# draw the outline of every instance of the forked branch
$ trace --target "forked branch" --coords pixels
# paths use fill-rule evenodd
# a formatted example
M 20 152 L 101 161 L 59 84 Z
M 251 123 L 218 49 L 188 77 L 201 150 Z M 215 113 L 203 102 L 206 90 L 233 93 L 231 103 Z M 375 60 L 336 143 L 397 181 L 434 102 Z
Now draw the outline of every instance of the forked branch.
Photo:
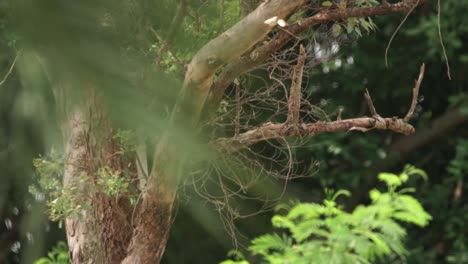
M 319 134 L 327 132 L 347 132 L 357 130 L 363 132 L 373 129 L 388 130 L 406 135 L 409 135 L 415 132 L 414 127 L 408 123 L 413 113 L 416 106 L 418 95 L 424 72 L 424 63 L 421 68 L 419 77 L 413 90 L 413 98 L 410 110 L 405 118 L 382 118 L 377 112 L 373 104 L 369 93 L 366 88 L 365 96 L 371 112 L 372 117 L 364 117 L 340 120 L 331 122 L 301 123 L 299 117 L 294 115 L 297 111 L 297 107 L 293 107 L 295 98 L 291 95 L 289 99 L 288 110 L 288 120 L 284 123 L 273 123 L 269 122 L 250 130 L 230 138 L 220 138 L 211 142 L 211 145 L 226 152 L 230 153 L 235 152 L 261 141 L 275 139 L 290 137 L 313 137 Z M 301 83 L 301 78 L 292 82 L 291 93 L 297 88 L 294 84 Z M 301 62 L 302 55 L 300 55 L 298 63 L 294 71 L 294 77 L 296 77 L 296 73 Z M 292 127 L 298 129 L 291 129 Z

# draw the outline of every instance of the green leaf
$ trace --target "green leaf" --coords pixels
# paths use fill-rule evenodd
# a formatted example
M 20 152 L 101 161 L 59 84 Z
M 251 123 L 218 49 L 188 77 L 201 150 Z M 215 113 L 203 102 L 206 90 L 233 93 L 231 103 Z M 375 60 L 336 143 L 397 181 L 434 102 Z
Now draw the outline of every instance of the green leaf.
M 341 35 L 342 31 L 342 27 L 338 24 L 334 24 L 332 28 L 332 33 L 334 37 L 339 37 Z
M 402 182 L 399 176 L 396 175 L 391 173 L 380 173 L 378 176 L 379 180 L 383 181 L 384 182 L 390 187 L 396 187 L 401 185 L 402 183 Z

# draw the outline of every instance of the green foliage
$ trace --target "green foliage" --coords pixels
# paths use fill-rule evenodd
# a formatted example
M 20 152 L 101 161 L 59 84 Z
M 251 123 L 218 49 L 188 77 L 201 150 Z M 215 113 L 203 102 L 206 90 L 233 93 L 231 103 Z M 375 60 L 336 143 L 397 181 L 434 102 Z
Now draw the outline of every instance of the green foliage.
M 112 170 L 110 167 L 106 166 L 98 169 L 97 176 L 97 181 L 96 188 L 105 194 L 106 196 L 118 198 L 124 196 L 129 197 L 131 204 L 135 205 L 137 201 L 139 195 L 136 188 L 134 186 L 130 181 L 129 176 L 129 172 L 126 170 L 122 171 L 116 170 Z
M 48 251 L 47 257 L 43 257 L 34 262 L 34 264 L 66 264 L 70 263 L 69 260 L 68 249 L 66 243 L 62 241 L 59 241 L 56 246 L 55 245 L 49 253 Z
M 455 158 L 451 161 L 449 166 L 447 171 L 457 179 L 460 180 L 464 178 L 468 175 L 468 140 L 466 139 L 460 139 L 457 141 L 456 150 L 456 154 Z
M 219 264 L 248 264 L 249 262 L 245 260 L 245 258 L 243 254 L 239 251 L 235 250 L 232 250 L 227 254 L 230 259 L 223 261 Z
M 413 175 L 418 174 L 426 178 L 425 172 L 408 165 L 400 175 L 381 173 L 378 178 L 387 185 L 388 191 L 383 193 L 374 188 L 370 193 L 371 205 L 359 205 L 351 214 L 345 211 L 336 203 L 336 199 L 340 194 L 349 195 L 347 191 L 339 191 L 324 200 L 323 204 L 307 203 L 300 203 L 296 205 L 285 215 L 275 215 L 272 219 L 273 227 L 288 230 L 282 234 L 267 234 L 254 239 L 249 249 L 253 254 L 260 255 L 266 263 L 372 263 L 379 259 L 391 256 L 403 258 L 408 253 L 401 242 L 407 233 L 400 222 L 423 226 L 427 225 L 431 217 L 414 197 L 407 194 L 411 189 L 397 189 Z M 236 261 L 223 263 L 245 263 L 245 259 Z
M 118 140 L 120 148 L 120 150 L 123 154 L 135 151 L 136 149 L 136 139 L 135 134 L 131 130 L 127 130 L 119 129 L 113 138 Z
M 62 181 L 62 177 L 64 170 L 63 157 L 57 153 L 53 153 L 49 156 L 51 157 L 34 159 L 33 164 L 36 169 L 38 184 L 29 186 L 29 190 L 31 194 L 35 195 L 36 199 L 41 200 L 45 198 L 49 211 L 50 220 L 58 221 L 67 216 L 79 216 L 83 210 L 90 208 L 90 202 L 87 196 L 80 191 L 78 187 L 81 183 L 89 180 L 87 175 L 83 174 L 79 177 L 73 179 L 73 181 L 68 187 L 64 187 Z
M 109 197 L 119 198 L 124 196 L 130 199 L 131 204 L 136 204 L 139 194 L 137 190 L 130 181 L 128 170 L 113 170 L 107 166 L 99 168 L 96 173 L 96 181 L 93 185 L 89 176 L 83 173 L 80 177 L 75 177 L 67 187 L 63 186 L 62 177 L 64 170 L 63 158 L 54 154 L 47 158 L 40 158 L 34 159 L 33 164 L 36 169 L 38 180 L 38 184 L 29 186 L 30 193 L 40 200 L 44 198 L 49 209 L 49 216 L 52 221 L 60 221 L 67 217 L 80 217 L 83 211 L 91 208 L 91 200 L 93 195 L 100 192 Z M 118 137 L 123 144 L 121 148 L 122 154 L 133 149 L 133 145 L 129 143 L 129 134 L 121 132 Z M 88 186 L 89 189 L 84 192 L 79 186 Z
M 63 170 L 63 160 L 62 155 L 53 152 L 49 158 L 43 158 L 41 157 L 33 160 L 33 164 L 39 177 L 38 178 L 38 183 L 41 189 L 51 193 L 60 191 L 62 187 L 61 185 Z M 30 186 L 30 190 L 32 194 L 39 194 L 38 189 L 34 186 Z

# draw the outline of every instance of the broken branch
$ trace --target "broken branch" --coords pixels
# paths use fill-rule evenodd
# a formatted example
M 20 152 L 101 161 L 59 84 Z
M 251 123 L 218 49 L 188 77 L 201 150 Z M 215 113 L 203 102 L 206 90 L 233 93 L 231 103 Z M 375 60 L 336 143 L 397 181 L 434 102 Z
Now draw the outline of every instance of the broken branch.
M 376 109 L 372 101 L 371 97 L 367 88 L 366 87 L 366 91 L 364 95 L 366 100 L 368 104 L 369 109 L 373 117 L 378 116 Z
M 235 152 L 254 144 L 265 140 L 292 137 L 312 137 L 325 132 L 345 132 L 356 131 L 366 132 L 372 129 L 388 130 L 407 135 L 413 134 L 416 130 L 408 122 L 412 115 L 416 107 L 420 86 L 423 78 L 425 65 L 421 65 L 419 77 L 413 90 L 413 97 L 410 109 L 405 118 L 383 118 L 378 114 L 367 89 L 364 95 L 369 107 L 372 117 L 364 117 L 341 120 L 341 119 L 331 122 L 320 122 L 305 124 L 301 122 L 299 117 L 300 103 L 300 86 L 302 78 L 302 71 L 306 54 L 304 49 L 301 44 L 300 53 L 297 64 L 294 68 L 290 95 L 288 105 L 288 117 L 286 123 L 273 123 L 269 122 L 241 134 L 237 134 L 233 137 L 229 138 L 220 138 L 213 141 L 210 144 L 229 153 Z
M 425 64 L 423 63 L 420 68 L 420 71 L 418 79 L 416 82 L 415 86 L 413 89 L 413 96 L 411 105 L 409 110 L 407 114 L 404 118 L 403 120 L 406 122 L 408 122 L 412 116 L 416 108 L 418 100 L 419 90 L 421 84 L 423 79 L 425 68 Z
M 303 45 L 300 45 L 300 52 L 297 64 L 294 68 L 293 73 L 293 77 L 290 91 L 290 95 L 288 101 L 288 112 L 287 123 L 294 126 L 300 123 L 300 118 L 301 94 L 301 90 L 303 71 L 304 65 L 306 57 L 306 53 Z

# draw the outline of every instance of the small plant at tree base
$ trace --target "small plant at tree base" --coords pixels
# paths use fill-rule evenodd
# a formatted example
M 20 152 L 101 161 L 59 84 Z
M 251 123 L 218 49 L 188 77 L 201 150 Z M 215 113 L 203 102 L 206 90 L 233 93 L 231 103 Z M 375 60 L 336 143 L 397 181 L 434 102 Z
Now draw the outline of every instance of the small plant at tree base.
M 348 191 L 339 191 L 330 198 L 324 200 L 323 204 L 307 203 L 300 203 L 292 207 L 286 215 L 275 215 L 272 219 L 273 227 L 288 230 L 282 234 L 267 234 L 254 239 L 249 249 L 251 253 L 261 256 L 266 263 L 367 263 L 372 263 L 378 259 L 390 256 L 403 258 L 407 252 L 404 247 L 402 241 L 406 233 L 400 222 L 423 226 L 427 225 L 431 218 L 418 201 L 408 193 L 415 190 L 411 188 L 399 189 L 412 175 L 419 174 L 426 179 L 426 175 L 423 171 L 408 165 L 402 174 L 381 173 L 378 177 L 388 186 L 388 192 L 381 192 L 374 188 L 370 193 L 371 204 L 366 206 L 360 204 L 352 213 L 344 212 L 336 202 L 336 198 L 341 195 L 349 195 Z M 223 261 L 222 264 L 245 264 L 249 262 L 236 255 L 236 259 Z
M 48 251 L 47 257 L 43 257 L 34 262 L 34 264 L 67 264 L 71 262 L 69 262 L 68 249 L 66 243 L 62 241 L 59 241 L 56 246 L 55 245 L 49 253 Z
M 135 151 L 136 149 L 136 137 L 133 131 L 129 130 L 125 130 L 119 129 L 115 135 L 112 137 L 117 140 L 118 140 L 120 148 L 121 154 L 127 154 Z

